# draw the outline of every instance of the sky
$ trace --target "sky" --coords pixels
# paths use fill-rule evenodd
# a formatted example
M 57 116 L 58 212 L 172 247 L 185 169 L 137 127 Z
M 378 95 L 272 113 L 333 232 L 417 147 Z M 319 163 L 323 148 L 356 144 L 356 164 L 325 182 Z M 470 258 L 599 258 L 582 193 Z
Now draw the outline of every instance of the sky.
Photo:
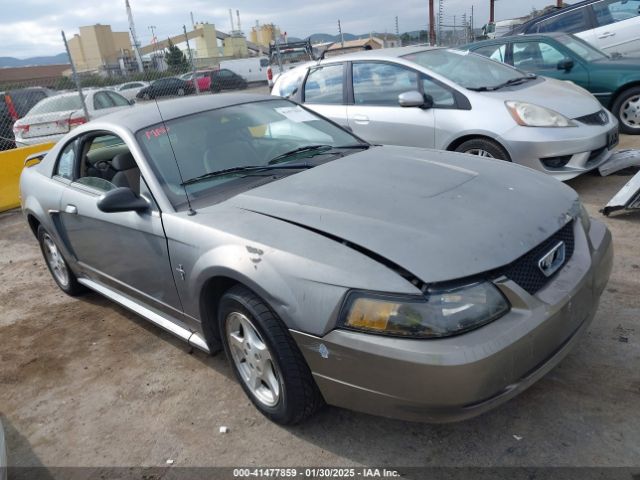
M 262 23 L 274 23 L 291 36 L 303 38 L 313 33 L 338 34 L 337 21 L 341 20 L 343 32 L 362 34 L 374 31 L 394 33 L 395 29 L 395 17 L 398 16 L 400 32 L 426 29 L 428 22 L 428 0 L 323 0 L 311 2 L 298 0 L 238 0 L 223 2 L 208 0 L 130 0 L 139 41 L 144 45 L 150 43 L 152 36 L 149 26 L 155 26 L 156 36 L 163 38 L 180 33 L 183 25 L 190 25 L 190 11 L 196 20 L 215 24 L 217 29 L 227 32 L 230 28 L 228 9 L 232 8 L 240 10 L 242 28 L 246 32 L 258 21 Z M 0 56 L 23 58 L 62 53 L 64 49 L 60 31 L 64 30 L 68 38 L 77 33 L 79 27 L 98 23 L 111 25 L 114 31 L 128 31 L 125 0 L 84 0 L 0 0 L 3 5 L 0 20 Z M 443 0 L 445 23 L 459 22 L 463 13 L 470 15 L 473 4 L 475 13 L 475 26 L 480 27 L 488 21 L 490 0 Z M 527 14 L 533 7 L 541 8 L 550 4 L 555 4 L 555 0 L 496 0 L 496 20 L 506 19 Z

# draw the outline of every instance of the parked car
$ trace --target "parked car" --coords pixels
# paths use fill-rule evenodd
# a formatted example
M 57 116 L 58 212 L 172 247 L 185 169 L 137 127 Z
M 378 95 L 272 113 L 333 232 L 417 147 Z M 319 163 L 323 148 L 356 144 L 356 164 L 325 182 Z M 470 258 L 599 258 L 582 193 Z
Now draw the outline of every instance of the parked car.
M 0 92 L 0 151 L 15 148 L 16 146 L 13 130 L 13 126 L 15 121 L 21 118 L 37 103 L 41 100 L 56 93 L 51 90 L 41 87 L 29 87 L 27 88 L 17 89 L 4 92 Z
M 131 102 L 115 92 L 108 90 L 84 90 L 85 103 L 90 118 L 86 117 L 79 94 L 75 92 L 61 94 L 46 98 L 37 103 L 23 118 L 15 122 L 13 129 L 16 140 L 19 144 L 29 145 L 52 142 L 56 142 L 72 129 L 93 119 L 123 109 L 131 108 Z
M 151 83 L 144 81 L 134 81 L 122 84 L 116 87 L 115 91 L 117 92 L 128 100 L 135 100 L 137 94 L 144 88 L 148 87 Z
M 490 60 L 480 55 L 450 49 L 417 46 L 359 52 L 325 60 L 287 72 L 280 77 L 271 94 L 288 96 L 342 125 L 347 126 L 357 135 L 373 143 L 413 146 L 455 151 L 511 161 L 548 173 L 561 180 L 567 180 L 597 167 L 608 160 L 613 148 L 618 142 L 618 122 L 590 93 L 570 83 L 536 76 Z
M 166 77 L 154 81 L 148 86 L 142 89 L 137 94 L 135 98 L 147 100 L 165 96 L 182 96 L 195 93 L 195 88 L 192 82 L 191 83 L 182 79 L 171 77 Z
M 640 0 L 585 0 L 537 17 L 513 29 L 507 35 L 557 32 L 572 33 L 611 55 L 616 54 L 631 56 L 640 56 Z
M 248 85 L 246 79 L 230 70 L 222 68 L 222 69 L 210 71 L 210 90 L 215 93 L 223 90 L 246 89 Z
M 24 169 L 20 180 L 22 208 L 57 285 L 72 296 L 89 287 L 205 351 L 225 350 L 240 384 L 256 407 L 271 420 L 283 424 L 300 422 L 326 403 L 373 414 L 422 421 L 460 420 L 490 409 L 521 392 L 558 364 L 589 327 L 612 268 L 612 237 L 603 223 L 589 218 L 574 190 L 550 177 L 516 165 L 449 152 L 393 146 L 372 146 L 313 112 L 284 99 L 254 95 L 201 96 L 136 107 L 136 115 L 120 112 L 76 129 L 55 146 L 38 165 Z
M 629 134 L 640 134 L 640 58 L 619 57 L 612 58 L 574 35 L 559 33 L 513 36 L 473 43 L 459 48 L 471 51 L 508 64 L 522 70 L 558 79 L 571 81 L 591 92 L 605 108 L 609 109 L 619 120 L 621 132 Z
M 247 80 L 247 82 L 267 82 L 267 77 L 266 73 L 269 66 L 269 59 L 265 56 L 260 57 L 254 57 L 239 59 L 225 60 L 220 62 L 220 69 L 228 69 Z
M 267 67 L 267 80 L 269 87 L 272 87 L 280 75 L 285 72 L 296 68 L 308 62 L 316 59 L 316 55 L 309 39 L 304 41 L 292 42 L 281 44 L 276 44 L 270 45 L 269 56 L 269 67 Z
M 197 85 L 200 92 L 207 92 L 210 90 L 211 80 L 210 75 L 212 70 L 196 71 Z M 191 72 L 180 76 L 181 79 L 186 81 L 193 86 L 193 73 Z

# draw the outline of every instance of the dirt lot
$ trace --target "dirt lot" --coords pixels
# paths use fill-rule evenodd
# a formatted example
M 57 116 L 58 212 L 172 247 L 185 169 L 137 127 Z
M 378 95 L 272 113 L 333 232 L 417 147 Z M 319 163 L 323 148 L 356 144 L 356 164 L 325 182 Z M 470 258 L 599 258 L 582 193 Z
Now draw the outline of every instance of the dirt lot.
M 613 232 L 616 253 L 614 271 L 589 334 L 557 368 L 519 397 L 483 416 L 463 423 L 438 426 L 406 423 L 328 408 L 302 426 L 284 429 L 265 420 L 251 405 L 233 378 L 224 356 L 209 357 L 197 351 L 190 354 L 185 344 L 94 293 L 75 300 L 59 292 L 47 272 L 36 243 L 19 212 L 0 214 L 0 412 L 7 436 L 10 465 L 19 466 L 162 466 L 171 458 L 176 466 L 303 465 L 452 466 L 640 466 L 640 243 L 640 212 L 604 220 Z M 629 178 L 629 174 L 606 177 L 587 175 L 570 183 L 580 194 L 592 215 L 602 219 L 598 211 Z M 226 435 L 217 431 L 223 424 L 231 429 Z

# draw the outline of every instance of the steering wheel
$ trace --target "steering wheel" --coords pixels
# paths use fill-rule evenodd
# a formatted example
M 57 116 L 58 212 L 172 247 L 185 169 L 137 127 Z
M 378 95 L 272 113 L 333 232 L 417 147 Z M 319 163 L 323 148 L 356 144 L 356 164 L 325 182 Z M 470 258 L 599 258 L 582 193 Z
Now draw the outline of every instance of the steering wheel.
M 282 154 L 294 149 L 299 148 L 300 144 L 298 142 L 290 141 L 283 141 L 285 142 L 280 142 L 275 145 L 271 146 L 267 151 L 264 158 L 267 161 L 269 161 L 278 155 Z

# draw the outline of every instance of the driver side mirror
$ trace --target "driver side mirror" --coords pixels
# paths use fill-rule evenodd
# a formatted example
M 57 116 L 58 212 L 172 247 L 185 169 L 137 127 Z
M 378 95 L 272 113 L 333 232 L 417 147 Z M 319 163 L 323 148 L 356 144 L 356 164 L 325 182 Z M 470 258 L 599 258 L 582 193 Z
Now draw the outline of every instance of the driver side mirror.
M 564 58 L 564 59 L 559 61 L 557 65 L 557 69 L 559 70 L 563 70 L 567 72 L 571 71 L 574 66 L 574 62 L 572 59 L 568 58 Z
M 99 210 L 106 213 L 110 213 L 134 211 L 138 212 L 146 210 L 150 208 L 148 201 L 137 195 L 132 189 L 125 187 L 120 187 L 106 192 L 97 200 L 97 206 Z
M 424 94 L 424 95 L 417 91 L 411 91 L 400 94 L 398 97 L 398 102 L 400 106 L 407 108 L 416 107 L 424 109 L 428 109 L 433 107 L 433 98 L 429 95 Z

